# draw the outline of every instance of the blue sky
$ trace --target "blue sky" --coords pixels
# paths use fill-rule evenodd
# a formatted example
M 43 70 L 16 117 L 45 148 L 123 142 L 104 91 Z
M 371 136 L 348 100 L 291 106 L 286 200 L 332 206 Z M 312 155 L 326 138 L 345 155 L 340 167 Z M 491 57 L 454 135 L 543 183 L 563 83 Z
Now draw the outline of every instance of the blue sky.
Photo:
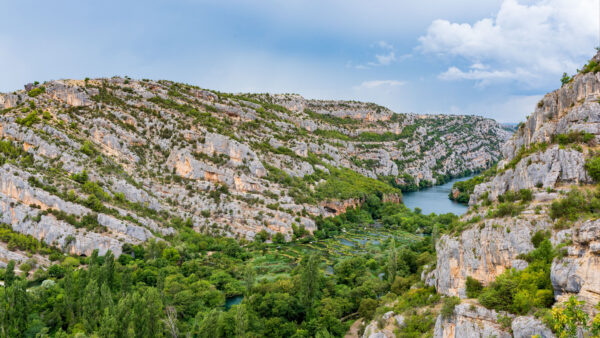
M 10 1 L 0 0 L 4 14 L 0 23 L 0 62 L 3 66 L 0 78 L 0 91 L 6 92 L 21 88 L 27 82 L 66 78 L 104 77 L 126 75 L 136 78 L 168 79 L 229 92 L 257 92 L 298 93 L 308 98 L 364 100 L 385 105 L 397 112 L 474 114 L 492 117 L 502 122 L 518 122 L 531 112 L 542 95 L 558 87 L 561 72 L 572 73 L 594 54 L 598 41 L 598 0 L 430 0 L 408 1 L 309 0 L 133 1 Z

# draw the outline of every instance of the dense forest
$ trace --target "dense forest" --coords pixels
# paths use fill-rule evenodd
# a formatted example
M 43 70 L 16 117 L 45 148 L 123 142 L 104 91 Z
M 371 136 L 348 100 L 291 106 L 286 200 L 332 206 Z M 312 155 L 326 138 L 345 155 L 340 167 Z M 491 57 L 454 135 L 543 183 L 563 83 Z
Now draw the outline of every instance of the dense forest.
M 217 337 L 317 337 L 343 336 L 353 321 L 360 317 L 367 319 L 372 318 L 380 305 L 391 302 L 403 294 L 405 299 L 396 306 L 406 309 L 440 301 L 434 290 L 423 286 L 419 276 L 422 269 L 436 260 L 431 238 L 458 220 L 454 215 L 424 215 L 412 211 L 400 204 L 382 203 L 375 194 L 367 198 L 363 206 L 332 218 L 318 220 L 319 229 L 314 236 L 302 228 L 296 228 L 293 241 L 286 243 L 276 236 L 271 240 L 259 235 L 254 242 L 238 241 L 230 238 L 206 236 L 193 231 L 186 220 L 175 218 L 170 222 L 179 232 L 165 241 L 152 241 L 144 245 L 124 245 L 122 255 L 117 259 L 110 253 L 104 256 L 78 257 L 65 255 L 36 241 L 31 237 L 14 233 L 4 225 L 0 239 L 13 247 L 35 253 L 47 253 L 54 263 L 47 269 L 35 269 L 36 260 L 22 264 L 17 274 L 13 261 L 0 274 L 6 286 L 0 290 L 0 335 L 4 337 L 56 337 L 79 336 L 124 337 L 176 336 Z M 377 245 L 367 243 L 350 255 L 343 255 L 332 245 L 340 235 L 357 232 L 386 234 Z M 404 326 L 405 335 L 418 334 L 432 330 L 434 316 L 426 314 L 427 320 L 414 319 L 414 325 Z M 232 306 L 225 302 L 237 298 L 239 303 Z

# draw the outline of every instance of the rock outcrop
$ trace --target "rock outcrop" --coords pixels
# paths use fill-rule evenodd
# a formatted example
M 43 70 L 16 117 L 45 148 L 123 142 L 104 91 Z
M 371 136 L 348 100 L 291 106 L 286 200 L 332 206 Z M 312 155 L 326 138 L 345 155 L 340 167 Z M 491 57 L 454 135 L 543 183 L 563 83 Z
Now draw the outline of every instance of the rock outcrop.
M 599 311 L 594 307 L 600 300 L 600 221 L 585 215 L 576 220 L 560 221 L 551 217 L 552 203 L 563 198 L 571 189 L 586 190 L 593 181 L 586 169 L 586 161 L 596 154 L 597 143 L 600 138 L 600 73 L 582 71 L 559 89 L 545 96 L 539 103 L 535 111 L 503 147 L 504 158 L 499 162 L 497 174 L 475 187 L 470 199 L 470 211 L 462 217 L 466 229 L 442 236 L 436 245 L 437 253 L 437 267 L 431 272 L 422 274 L 423 279 L 443 294 L 466 298 L 465 280 L 469 276 L 487 285 L 508 269 L 523 270 L 528 263 L 518 258 L 534 249 L 530 239 L 539 230 L 550 233 L 553 245 L 562 247 L 561 253 L 552 263 L 550 277 L 558 305 L 572 295 L 585 302 L 584 310 L 592 317 Z M 497 320 L 490 314 L 470 315 L 463 304 L 456 307 L 455 314 L 447 320 L 438 319 L 435 337 L 450 337 L 511 336 L 505 328 L 497 332 Z M 553 333 L 539 320 L 529 315 L 513 319 L 511 328 L 513 337 L 554 337 Z M 517 193 L 523 189 L 531 191 L 532 198 L 515 217 L 498 217 L 492 212 L 500 203 L 507 192 Z M 476 300 L 468 300 L 477 308 Z M 593 60 L 600 61 L 600 52 Z
M 586 309 L 591 313 L 596 313 L 595 305 L 600 302 L 600 220 L 589 220 L 580 225 L 569 230 L 568 237 L 572 240 L 571 245 L 566 248 L 567 253 L 566 257 L 554 261 L 552 265 L 551 274 L 551 278 L 557 299 L 562 300 L 567 298 L 571 295 L 575 295 L 580 299 L 585 301 Z
M 437 319 L 433 336 L 435 338 L 473 338 L 486 337 L 511 338 L 509 330 L 502 327 L 497 320 L 499 313 L 493 310 L 489 310 L 475 303 L 471 303 L 463 302 L 455 307 L 453 316 L 446 319 L 440 315 Z
M 26 89 L 0 95 L 0 135 L 4 142 L 0 148 L 0 220 L 11 225 L 13 229 L 77 255 L 87 255 L 97 248 L 102 254 L 111 249 L 118 257 L 123 243 L 138 243 L 174 234 L 182 222 L 200 232 L 251 239 L 262 230 L 270 234 L 283 233 L 287 239 L 291 239 L 294 226 L 303 227 L 310 232 L 317 230 L 313 216 L 332 216 L 361 204 L 368 193 L 379 193 L 385 202 L 401 203 L 400 189 L 383 181 L 417 185 L 424 180 L 434 184 L 439 176 L 453 176 L 486 168 L 500 157 L 500 145 L 510 134 L 493 120 L 472 116 L 397 114 L 388 109 L 371 103 L 309 100 L 297 95 L 224 94 L 168 81 L 135 80 L 114 77 L 109 79 L 61 80 L 26 85 Z M 359 182 L 344 183 L 343 170 L 351 170 Z M 377 184 L 380 190 L 372 191 L 364 187 Z M 342 199 L 337 190 L 347 189 Z
M 440 292 L 447 295 L 466 297 L 465 288 L 466 277 L 470 276 L 485 284 L 494 281 L 496 277 L 508 269 L 521 266 L 523 261 L 517 259 L 518 255 L 526 253 L 534 249 L 530 239 L 535 232 L 552 228 L 552 223 L 547 216 L 535 215 L 533 207 L 521 218 L 485 219 L 471 228 L 464 231 L 457 237 L 450 235 L 443 235 L 436 244 L 437 258 L 437 267 L 432 274 L 433 278 L 430 282 Z

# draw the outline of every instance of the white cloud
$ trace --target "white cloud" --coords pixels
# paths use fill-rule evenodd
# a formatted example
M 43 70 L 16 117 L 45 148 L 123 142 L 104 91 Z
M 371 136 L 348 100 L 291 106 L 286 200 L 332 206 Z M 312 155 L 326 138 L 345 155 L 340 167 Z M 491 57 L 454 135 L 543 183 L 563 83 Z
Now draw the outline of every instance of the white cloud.
M 394 49 L 393 45 L 390 44 L 385 41 L 382 40 L 377 42 L 377 46 L 378 46 L 383 49 L 392 50 Z
M 463 23 L 455 23 L 445 20 L 434 20 L 428 28 L 427 34 L 419 38 L 421 51 L 446 57 L 451 56 L 458 57 L 472 63 L 471 70 L 463 71 L 454 65 L 439 76 L 446 80 L 467 79 L 478 81 L 517 80 L 533 87 L 547 84 L 540 80 L 553 79 L 564 71 L 572 72 L 592 55 L 592 48 L 597 43 L 598 25 L 598 4 L 596 0 L 534 0 L 523 4 L 518 0 L 504 0 L 498 12 L 494 17 L 481 19 L 473 24 Z
M 521 69 L 511 70 L 484 70 L 488 68 L 481 68 L 482 64 L 475 64 L 470 67 L 471 69 L 467 71 L 463 71 L 456 67 L 451 67 L 446 71 L 440 74 L 438 78 L 442 80 L 446 80 L 450 81 L 455 80 L 473 80 L 477 81 L 479 86 L 484 86 L 489 84 L 489 83 L 501 80 L 517 80 L 530 77 L 531 73 Z
M 386 86 L 387 87 L 392 87 L 405 85 L 405 81 L 391 80 L 372 80 L 370 81 L 365 81 L 363 82 L 358 86 L 355 88 L 368 88 L 368 89 Z
M 398 57 L 396 55 L 394 46 L 382 40 L 375 43 L 371 45 L 371 48 L 375 48 L 379 49 L 384 53 L 376 53 L 374 56 L 375 60 L 368 62 L 364 64 L 353 64 L 352 62 L 348 62 L 345 67 L 364 70 L 382 66 L 388 66 L 395 62 L 399 62 L 409 58 L 413 55 L 409 54 L 405 54 Z
M 376 54 L 375 57 L 377 61 L 377 63 L 373 65 L 388 65 L 395 61 L 396 59 L 395 54 L 393 51 L 386 54 Z

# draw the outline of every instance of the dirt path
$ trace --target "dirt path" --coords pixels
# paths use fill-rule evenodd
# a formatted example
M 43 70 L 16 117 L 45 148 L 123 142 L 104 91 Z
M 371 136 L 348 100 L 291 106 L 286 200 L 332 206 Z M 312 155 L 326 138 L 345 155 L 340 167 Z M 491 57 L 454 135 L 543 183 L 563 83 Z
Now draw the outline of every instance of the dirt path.
M 347 333 L 346 332 L 345 338 L 359 338 L 358 334 L 360 326 L 362 323 L 362 319 L 357 319 L 352 325 Z

